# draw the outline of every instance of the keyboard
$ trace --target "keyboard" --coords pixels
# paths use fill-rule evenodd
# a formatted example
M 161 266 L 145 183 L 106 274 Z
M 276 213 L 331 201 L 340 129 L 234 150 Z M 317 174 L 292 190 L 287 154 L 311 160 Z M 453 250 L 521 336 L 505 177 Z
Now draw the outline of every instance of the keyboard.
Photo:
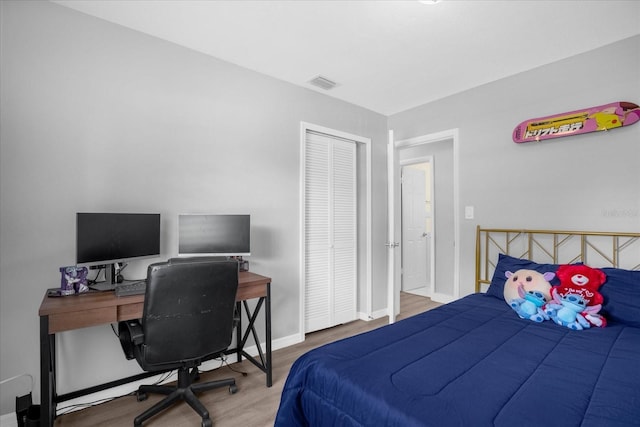
M 127 282 L 121 283 L 116 285 L 115 290 L 115 295 L 119 297 L 124 296 L 138 295 L 145 294 L 146 286 L 146 281 L 135 281 L 131 282 Z

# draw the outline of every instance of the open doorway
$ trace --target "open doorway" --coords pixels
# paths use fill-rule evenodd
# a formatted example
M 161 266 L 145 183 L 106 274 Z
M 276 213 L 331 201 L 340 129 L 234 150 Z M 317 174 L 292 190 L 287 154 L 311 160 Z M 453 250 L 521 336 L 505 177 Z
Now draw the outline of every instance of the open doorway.
M 401 246 L 401 290 L 413 294 L 430 297 L 432 293 L 432 286 L 434 282 L 434 240 L 433 236 L 434 224 L 434 162 L 433 155 L 401 162 L 401 219 L 402 223 Z
M 434 163 L 438 165 L 434 170 L 434 194 L 439 202 L 434 207 L 433 230 L 434 278 L 431 282 L 432 293 L 429 297 L 434 301 L 444 303 L 451 302 L 459 297 L 459 204 L 458 171 L 459 165 L 458 152 L 459 138 L 457 128 L 436 133 L 403 140 L 394 140 L 393 131 L 389 132 L 388 160 L 389 202 L 388 225 L 388 304 L 389 322 L 393 324 L 396 315 L 400 312 L 401 272 L 402 263 L 400 250 L 395 250 L 399 244 L 395 242 L 395 236 L 401 236 L 401 210 L 400 165 L 404 162 L 411 163 L 412 159 L 433 155 Z

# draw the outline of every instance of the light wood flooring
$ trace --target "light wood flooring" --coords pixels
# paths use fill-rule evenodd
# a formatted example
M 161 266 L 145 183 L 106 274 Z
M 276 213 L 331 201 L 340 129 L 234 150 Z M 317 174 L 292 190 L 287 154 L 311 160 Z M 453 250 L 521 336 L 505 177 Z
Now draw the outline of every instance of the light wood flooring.
M 209 410 L 214 426 L 221 427 L 255 427 L 272 426 L 274 421 L 280 400 L 280 395 L 291 365 L 300 355 L 323 344 L 371 330 L 387 324 L 388 318 L 385 317 L 367 322 L 359 320 L 324 330 L 308 334 L 304 342 L 278 350 L 273 352 L 273 386 L 268 389 L 265 385 L 265 375 L 248 361 L 234 364 L 201 374 L 201 381 L 231 377 L 235 377 L 238 390 L 236 394 L 230 395 L 227 387 L 205 392 L 199 395 L 200 399 Z M 147 401 L 138 402 L 134 395 L 128 395 L 114 400 L 57 417 L 54 427 L 107 426 L 131 426 L 135 417 L 161 399 L 162 396 L 150 395 Z M 164 427 L 201 426 L 201 419 L 186 403 L 180 402 L 146 422 L 143 426 L 156 427 Z M 401 313 L 397 320 L 440 306 L 427 298 L 402 292 L 401 297 Z M 247 372 L 247 377 L 232 370 Z

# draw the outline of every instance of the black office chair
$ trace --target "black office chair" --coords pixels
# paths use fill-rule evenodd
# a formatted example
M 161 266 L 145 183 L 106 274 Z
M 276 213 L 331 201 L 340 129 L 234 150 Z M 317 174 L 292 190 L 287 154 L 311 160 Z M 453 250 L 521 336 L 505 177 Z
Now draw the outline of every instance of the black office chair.
M 167 408 L 178 399 L 185 400 L 202 418 L 202 427 L 212 426 L 208 411 L 195 395 L 195 393 L 229 385 L 230 394 L 237 391 L 234 378 L 203 383 L 193 384 L 199 378 L 198 366 L 205 360 L 218 356 L 230 346 L 233 334 L 235 301 L 238 284 L 238 265 L 236 261 L 219 260 L 207 258 L 176 258 L 167 262 L 153 264 L 148 267 L 146 291 L 142 319 L 119 323 L 120 340 L 127 359 L 136 359 L 144 371 L 157 371 L 178 370 L 178 377 L 176 386 L 142 385 L 137 392 L 139 401 L 146 399 L 146 393 L 159 393 L 169 395 L 134 419 L 134 426 L 141 426 L 143 422 Z

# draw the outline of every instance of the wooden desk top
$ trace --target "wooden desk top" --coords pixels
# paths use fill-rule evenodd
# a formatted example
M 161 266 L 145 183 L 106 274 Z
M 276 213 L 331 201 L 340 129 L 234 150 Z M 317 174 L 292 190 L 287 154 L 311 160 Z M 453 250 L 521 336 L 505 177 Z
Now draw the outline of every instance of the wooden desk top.
M 144 301 L 144 295 L 137 295 L 121 297 L 116 297 L 114 292 L 106 292 L 92 292 L 62 297 L 49 297 L 45 294 L 38 312 L 39 316 L 49 316 L 49 333 L 53 333 L 106 323 L 113 323 L 123 320 L 141 318 Z M 239 301 L 267 296 L 267 285 L 271 282 L 270 278 L 250 272 L 240 272 L 238 289 L 236 299 Z

